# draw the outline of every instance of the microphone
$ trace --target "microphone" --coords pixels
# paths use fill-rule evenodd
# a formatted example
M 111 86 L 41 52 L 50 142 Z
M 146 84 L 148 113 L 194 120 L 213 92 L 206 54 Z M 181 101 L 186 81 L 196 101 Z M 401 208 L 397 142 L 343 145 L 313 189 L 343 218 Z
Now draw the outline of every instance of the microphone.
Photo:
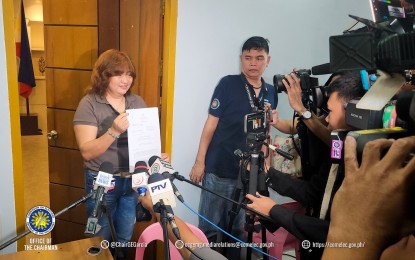
M 173 232 L 178 239 L 180 239 L 180 234 L 176 223 L 174 219 L 174 216 L 172 208 L 176 207 L 176 203 L 171 183 L 169 179 L 158 173 L 155 173 L 149 176 L 148 183 L 148 187 L 152 201 L 156 211 L 160 212 L 160 207 L 165 207 L 167 214 L 167 218 L 172 228 Z
M 84 234 L 89 237 L 95 235 L 97 226 L 99 229 L 98 221 L 100 216 L 99 212 L 103 201 L 104 193 L 106 193 L 111 186 L 111 183 L 113 179 L 112 175 L 113 173 L 113 167 L 112 163 L 106 161 L 101 164 L 94 186 L 94 190 L 96 190 L 95 197 L 95 204 L 90 216 L 88 218 Z
M 146 162 L 142 161 L 138 161 L 137 163 L 136 161 L 134 172 L 132 176 L 132 189 L 137 192 L 140 196 L 145 196 L 145 192 L 147 191 L 148 177 L 148 168 Z
M 178 172 L 174 170 L 174 169 L 170 163 L 161 159 L 161 158 L 157 156 L 153 156 L 149 159 L 148 163 L 149 162 L 151 174 L 158 173 L 162 173 L 163 177 L 169 179 L 171 183 L 175 195 L 181 202 L 185 202 L 182 196 L 175 185 L 172 181 L 173 181 Z
M 313 75 L 320 75 L 329 74 L 331 73 L 330 64 L 331 63 L 324 63 L 324 64 L 313 66 L 311 69 Z
M 276 152 L 285 158 L 289 160 L 293 160 L 294 158 L 291 154 L 280 149 L 275 146 L 264 142 L 263 144 L 272 150 Z
M 158 156 L 154 155 L 149 159 L 148 164 L 150 167 L 150 173 L 151 175 L 155 173 L 162 173 L 167 172 L 171 174 L 177 174 L 178 172 L 174 170 L 174 169 L 169 162 L 163 160 Z
M 163 200 L 166 205 L 171 205 L 173 208 L 176 207 L 176 203 L 173 190 L 171 183 L 169 179 L 165 179 L 162 175 L 158 173 L 154 173 L 149 176 L 148 181 L 148 189 L 150 193 L 153 205 L 154 205 L 161 200 Z
M 177 197 L 183 204 L 184 200 L 181 194 L 178 190 L 174 183 L 171 180 L 171 186 L 172 184 L 173 191 L 176 197 Z M 174 175 L 172 175 L 167 172 L 163 172 L 162 174 L 164 178 L 169 179 L 169 180 L 174 179 Z

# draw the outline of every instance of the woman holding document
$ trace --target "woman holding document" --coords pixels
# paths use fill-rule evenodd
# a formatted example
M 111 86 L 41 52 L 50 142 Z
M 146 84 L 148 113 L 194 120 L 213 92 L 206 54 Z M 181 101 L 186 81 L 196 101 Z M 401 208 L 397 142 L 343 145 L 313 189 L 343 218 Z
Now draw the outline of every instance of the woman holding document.
M 106 51 L 100 55 L 94 66 L 91 77 L 91 81 L 85 95 L 80 102 L 76 111 L 73 122 L 76 139 L 81 153 L 84 159 L 86 192 L 89 193 L 92 189 L 101 164 L 105 161 L 111 162 L 113 166 L 115 182 L 105 195 L 106 207 L 111 214 L 117 237 L 118 242 L 125 243 L 130 241 L 136 219 L 137 193 L 131 189 L 131 173 L 129 173 L 129 166 L 127 130 L 129 126 L 126 109 L 146 108 L 144 100 L 139 96 L 131 93 L 130 89 L 136 78 L 135 68 L 127 53 L 112 49 Z M 101 216 L 94 236 L 101 236 L 108 241 L 111 241 L 110 227 L 106 215 Z M 86 201 L 87 215 L 89 217 L 95 205 L 95 200 L 91 198 Z

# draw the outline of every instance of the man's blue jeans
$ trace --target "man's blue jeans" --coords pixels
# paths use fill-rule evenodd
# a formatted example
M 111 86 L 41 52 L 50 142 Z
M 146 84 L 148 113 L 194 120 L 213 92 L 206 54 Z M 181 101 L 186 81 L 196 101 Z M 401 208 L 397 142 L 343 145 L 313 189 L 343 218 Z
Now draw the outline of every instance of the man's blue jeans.
M 228 227 L 230 217 L 228 214 L 231 209 L 233 204 L 209 192 L 202 190 L 199 207 L 199 213 L 206 218 L 226 231 Z M 203 186 L 210 190 L 227 197 L 233 199 L 233 195 L 237 184 L 237 179 L 221 178 L 212 173 L 205 173 L 202 183 Z M 203 219 L 199 218 L 199 228 L 203 231 L 210 242 L 221 242 L 222 233 Z M 245 220 L 245 212 L 242 208 L 234 219 L 233 226 L 232 235 L 244 241 L 245 241 L 244 236 L 243 228 Z M 242 200 L 242 191 L 238 200 Z M 232 239 L 229 239 L 228 242 L 236 242 Z M 216 237 L 217 241 L 212 241 Z
M 107 211 L 111 213 L 112 218 L 114 225 L 118 242 L 129 242 L 131 238 L 136 220 L 136 214 L 137 194 L 131 187 L 131 178 L 114 177 L 115 179 L 115 188 L 104 195 L 104 198 Z M 101 228 L 94 236 L 101 236 L 108 241 L 112 241 L 109 223 L 106 214 L 102 214 L 102 215 L 98 222 Z M 85 185 L 87 195 L 93 188 L 94 179 L 97 175 L 97 172 L 86 169 L 85 172 Z M 95 204 L 95 200 L 93 198 L 89 198 L 86 202 L 87 216 L 89 217 Z

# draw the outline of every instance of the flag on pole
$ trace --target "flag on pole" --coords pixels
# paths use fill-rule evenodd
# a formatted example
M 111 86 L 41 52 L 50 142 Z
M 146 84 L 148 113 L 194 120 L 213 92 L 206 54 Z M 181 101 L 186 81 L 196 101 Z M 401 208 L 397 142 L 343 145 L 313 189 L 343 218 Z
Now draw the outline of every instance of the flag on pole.
M 20 19 L 17 19 L 16 32 L 16 54 L 18 62 L 18 71 L 19 93 L 20 95 L 26 98 L 28 98 L 32 91 L 32 88 L 36 86 L 34 73 L 30 47 L 29 42 L 25 16 L 23 1 L 22 0 L 21 5 Z

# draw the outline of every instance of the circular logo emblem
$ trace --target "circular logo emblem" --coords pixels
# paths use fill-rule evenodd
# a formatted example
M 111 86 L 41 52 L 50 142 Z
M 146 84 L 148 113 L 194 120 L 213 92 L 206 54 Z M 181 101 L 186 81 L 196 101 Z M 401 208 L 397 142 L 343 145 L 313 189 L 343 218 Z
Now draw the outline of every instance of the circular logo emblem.
M 177 240 L 175 243 L 175 247 L 180 250 L 181 249 L 184 247 L 184 242 L 181 240 Z
M 26 224 L 30 231 L 35 234 L 38 235 L 44 235 L 49 233 L 53 228 L 55 224 L 55 218 L 54 214 L 48 207 L 42 206 L 36 206 L 31 209 L 28 213 L 26 217 Z
M 310 242 L 311 241 L 305 240 L 303 241 L 302 241 L 301 245 L 303 249 L 309 249 L 311 245 Z
M 159 173 L 160 169 L 160 165 L 158 163 L 154 163 L 151 167 L 151 172 L 154 173 Z
M 335 148 L 339 148 L 337 149 L 341 148 L 342 144 L 341 145 L 341 141 L 333 141 L 333 147 Z
M 217 109 L 220 105 L 220 103 L 218 99 L 216 98 L 212 101 L 211 106 L 212 109 Z
M 134 178 L 134 183 L 132 184 L 136 185 L 139 185 L 145 181 L 144 177 L 142 176 L 137 177 L 139 178 Z
M 101 244 L 101 248 L 106 249 L 109 247 L 109 242 L 106 240 L 102 240 L 100 246 Z

